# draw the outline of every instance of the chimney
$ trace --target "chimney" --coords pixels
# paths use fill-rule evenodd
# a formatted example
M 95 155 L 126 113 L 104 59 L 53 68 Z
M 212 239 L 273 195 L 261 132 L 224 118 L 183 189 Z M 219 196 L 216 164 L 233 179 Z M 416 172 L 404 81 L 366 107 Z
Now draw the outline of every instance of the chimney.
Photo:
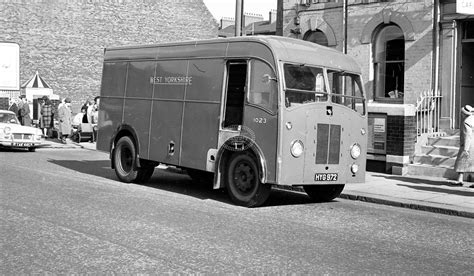
M 277 11 L 273 9 L 269 12 L 269 22 L 270 24 L 276 21 L 277 15 Z

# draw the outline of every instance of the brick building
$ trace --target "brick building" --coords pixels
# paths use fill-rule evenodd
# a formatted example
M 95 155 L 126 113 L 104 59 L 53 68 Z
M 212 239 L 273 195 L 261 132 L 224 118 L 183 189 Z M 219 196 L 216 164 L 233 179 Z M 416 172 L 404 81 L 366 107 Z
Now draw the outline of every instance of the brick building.
M 456 0 L 283 0 L 284 14 L 282 35 L 310 41 L 344 51 L 355 58 L 361 66 L 368 100 L 369 124 L 369 159 L 385 162 L 385 171 L 404 175 L 408 164 L 412 161 L 415 154 L 416 143 L 425 132 L 429 134 L 447 132 L 458 127 L 459 113 L 461 107 L 466 104 L 474 104 L 474 15 L 456 13 Z M 427 119 L 429 125 L 420 126 Z
M 112 46 L 147 44 L 183 40 L 212 38 L 217 37 L 217 23 L 202 0 L 183 0 L 179 1 L 163 0 L 39 0 L 32 1 L 21 0 L 0 0 L 0 41 L 15 42 L 20 45 L 20 78 L 22 84 L 38 71 L 60 97 L 71 97 L 76 108 L 86 100 L 99 94 L 103 55 L 104 48 Z

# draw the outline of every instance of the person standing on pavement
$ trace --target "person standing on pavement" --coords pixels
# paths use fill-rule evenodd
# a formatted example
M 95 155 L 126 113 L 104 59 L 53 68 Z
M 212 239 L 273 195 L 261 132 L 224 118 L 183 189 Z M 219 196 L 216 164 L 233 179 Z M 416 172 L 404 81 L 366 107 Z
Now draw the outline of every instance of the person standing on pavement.
M 18 117 L 18 113 L 19 109 L 17 104 L 17 100 L 12 98 L 10 98 L 10 104 L 8 110 L 14 112 Z
M 20 117 L 21 117 L 20 121 L 22 125 L 27 126 L 31 126 L 30 108 L 25 95 L 21 95 L 20 98 L 22 102 L 21 106 L 19 109 Z
M 72 130 L 71 124 L 72 122 L 72 113 L 70 108 L 71 104 L 71 101 L 69 97 L 64 100 L 64 104 L 60 106 L 58 110 L 59 128 L 60 136 L 60 140 L 64 143 L 66 143 L 66 138 L 68 137 Z
M 456 185 L 463 185 L 464 173 L 474 173 L 474 132 L 473 134 L 474 126 L 474 108 L 469 105 L 467 105 L 462 108 L 461 112 L 462 122 L 461 120 L 460 142 L 460 146 L 455 163 L 454 168 L 457 173 L 458 173 L 458 177 Z
M 44 103 L 41 107 L 41 127 L 44 131 L 44 135 L 48 136 L 49 138 L 50 134 L 50 131 L 52 123 L 53 111 L 52 104 L 50 100 L 47 96 L 44 96 L 43 99 Z

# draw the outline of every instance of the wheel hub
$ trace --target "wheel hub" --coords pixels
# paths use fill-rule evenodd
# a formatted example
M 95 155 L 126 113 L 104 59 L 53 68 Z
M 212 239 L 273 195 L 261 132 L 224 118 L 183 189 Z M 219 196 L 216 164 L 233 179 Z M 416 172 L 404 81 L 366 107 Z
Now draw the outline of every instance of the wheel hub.
M 241 163 L 236 166 L 234 173 L 234 181 L 238 189 L 244 192 L 248 192 L 247 191 L 252 189 L 255 184 L 254 183 L 255 175 L 253 170 L 248 164 L 244 163 Z

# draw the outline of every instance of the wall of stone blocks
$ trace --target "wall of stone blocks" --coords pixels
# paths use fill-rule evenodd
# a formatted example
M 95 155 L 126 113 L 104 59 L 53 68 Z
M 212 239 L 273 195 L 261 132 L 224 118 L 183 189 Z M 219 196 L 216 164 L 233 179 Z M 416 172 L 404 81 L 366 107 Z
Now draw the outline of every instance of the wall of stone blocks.
M 375 2 L 367 3 L 361 0 L 348 0 L 347 39 L 347 53 L 356 59 L 361 67 L 366 90 L 369 99 L 373 99 L 373 78 L 371 58 L 371 43 L 362 44 L 361 40 L 364 28 L 374 16 L 385 10 L 389 10 L 402 14 L 412 25 L 414 32 L 414 40 L 406 40 L 405 47 L 405 83 L 403 103 L 414 104 L 420 93 L 432 89 L 433 75 L 434 70 L 432 65 L 433 53 L 433 1 L 427 0 L 397 0 L 386 2 Z M 328 24 L 336 36 L 337 44 L 334 48 L 342 51 L 343 36 L 342 13 L 342 1 L 313 4 L 307 6 L 297 5 L 298 1 L 294 0 L 285 0 L 284 5 L 285 11 L 284 18 L 284 35 L 301 39 L 307 29 L 308 22 L 319 24 L 322 20 Z M 291 31 L 298 27 L 302 30 L 302 34 L 296 35 Z M 293 20 L 298 15 L 300 26 L 295 25 Z
M 349 6 L 348 25 L 348 53 L 356 59 L 362 67 L 366 90 L 369 98 L 372 99 L 374 94 L 373 89 L 373 78 L 371 72 L 371 44 L 361 44 L 361 36 L 363 29 L 372 17 L 386 9 L 402 14 L 408 19 L 412 26 L 414 31 L 414 41 L 406 40 L 405 45 L 405 73 L 404 96 L 403 103 L 410 104 L 415 104 L 417 98 L 422 91 L 426 91 L 432 89 L 433 73 L 432 61 L 433 55 L 433 6 L 432 1 L 416 0 L 408 0 L 400 1 L 373 3 L 368 5 L 362 4 Z
M 149 44 L 184 40 L 216 38 L 218 24 L 201 0 L 140 0 L 34 0 L 0 0 L 0 41 L 18 42 L 20 46 L 20 73 L 21 83 L 25 82 L 37 72 L 52 86 L 55 94 L 73 99 L 73 106 L 79 106 L 87 99 L 91 99 L 100 94 L 100 83 L 104 48 L 115 46 Z

